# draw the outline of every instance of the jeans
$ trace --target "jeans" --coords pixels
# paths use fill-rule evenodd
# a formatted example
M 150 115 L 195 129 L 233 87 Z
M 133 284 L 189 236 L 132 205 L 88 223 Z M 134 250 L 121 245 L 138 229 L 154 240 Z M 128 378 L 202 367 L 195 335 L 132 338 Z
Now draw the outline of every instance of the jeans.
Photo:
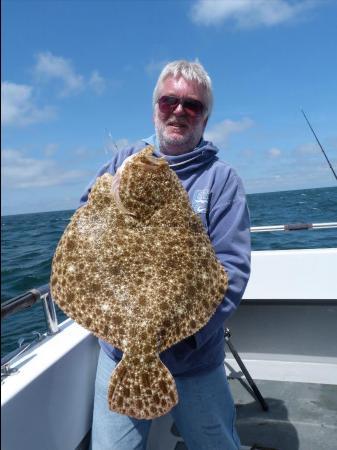
M 205 374 L 185 377 L 174 376 L 179 396 L 179 402 L 170 412 L 177 428 L 189 450 L 239 450 L 240 442 L 235 427 L 235 408 L 228 384 L 224 367 L 223 365 Z M 110 411 L 108 406 L 107 393 L 109 382 L 112 372 L 116 366 L 115 362 L 101 350 L 98 363 L 95 387 L 95 394 L 92 433 L 92 450 L 145 450 L 152 420 L 139 420 Z

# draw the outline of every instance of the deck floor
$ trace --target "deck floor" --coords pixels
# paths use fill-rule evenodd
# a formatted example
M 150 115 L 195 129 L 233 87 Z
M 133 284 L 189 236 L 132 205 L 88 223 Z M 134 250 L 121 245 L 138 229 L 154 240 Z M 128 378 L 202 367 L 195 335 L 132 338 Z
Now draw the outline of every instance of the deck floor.
M 237 427 L 243 450 L 337 450 L 337 386 L 324 384 L 281 381 L 254 380 L 269 407 L 269 411 L 264 411 L 252 392 L 250 387 L 241 373 L 232 371 L 229 381 L 236 406 L 237 416 Z M 169 414 L 154 422 L 153 439 L 146 450 L 188 450 Z
M 244 378 L 229 379 L 235 403 L 237 407 L 237 427 L 242 445 L 255 448 L 282 450 L 337 450 L 337 386 L 308 383 L 269 381 L 254 380 L 269 407 L 269 411 L 264 411 L 253 395 L 249 386 Z

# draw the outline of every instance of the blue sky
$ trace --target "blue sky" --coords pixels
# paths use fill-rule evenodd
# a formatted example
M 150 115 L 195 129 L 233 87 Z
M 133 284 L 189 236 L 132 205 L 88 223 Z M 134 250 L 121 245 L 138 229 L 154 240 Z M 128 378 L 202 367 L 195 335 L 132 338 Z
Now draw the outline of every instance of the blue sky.
M 337 3 L 332 0 L 291 0 L 99 1 L 12 1 L 2 1 L 2 214 L 9 214 L 70 209 L 76 208 L 82 192 L 97 171 L 112 155 L 112 140 L 120 147 L 152 134 L 152 92 L 159 72 L 166 62 L 176 59 L 200 60 L 212 78 L 215 102 L 205 135 L 220 147 L 220 157 L 235 167 L 243 180 L 247 193 L 265 192 L 331 186 L 335 186 L 336 182 L 301 113 L 303 107 L 333 165 L 337 171 Z

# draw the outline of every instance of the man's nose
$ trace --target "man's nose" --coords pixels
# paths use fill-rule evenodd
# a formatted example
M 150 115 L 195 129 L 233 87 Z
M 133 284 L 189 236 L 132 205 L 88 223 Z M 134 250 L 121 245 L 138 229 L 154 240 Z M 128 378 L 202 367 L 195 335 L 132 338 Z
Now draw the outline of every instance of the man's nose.
M 181 116 L 186 114 L 184 109 L 182 105 L 181 104 L 180 102 L 174 110 L 173 113 L 178 116 Z

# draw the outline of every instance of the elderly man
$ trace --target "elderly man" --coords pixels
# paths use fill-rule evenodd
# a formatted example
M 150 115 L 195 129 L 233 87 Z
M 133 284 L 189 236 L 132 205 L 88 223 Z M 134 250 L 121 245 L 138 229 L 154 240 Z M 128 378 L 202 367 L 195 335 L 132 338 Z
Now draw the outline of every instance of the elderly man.
M 204 140 L 203 135 L 212 107 L 212 93 L 211 80 L 200 63 L 186 61 L 175 61 L 167 64 L 160 75 L 153 94 L 155 135 L 121 151 L 98 172 L 97 177 L 106 172 L 114 174 L 125 159 L 150 144 L 154 146 L 156 155 L 166 158 L 171 168 L 175 171 L 189 195 L 192 207 L 200 215 L 218 258 L 226 269 L 229 277 L 229 286 L 224 299 L 206 326 L 194 335 L 168 349 L 159 356 L 174 376 L 179 396 L 179 402 L 170 413 L 189 450 L 232 450 L 241 448 L 235 428 L 235 409 L 228 385 L 224 365 L 224 323 L 236 309 L 243 295 L 250 274 L 250 246 L 249 219 L 244 190 L 240 179 L 233 169 L 217 157 L 218 149 L 211 143 Z M 120 450 L 145 449 L 151 421 L 138 420 L 110 411 L 108 407 L 107 390 L 111 373 L 122 356 L 121 351 L 101 341 L 101 351 L 97 370 L 92 435 L 92 450 Z M 82 199 L 82 204 L 86 202 L 90 191 L 90 185 Z

